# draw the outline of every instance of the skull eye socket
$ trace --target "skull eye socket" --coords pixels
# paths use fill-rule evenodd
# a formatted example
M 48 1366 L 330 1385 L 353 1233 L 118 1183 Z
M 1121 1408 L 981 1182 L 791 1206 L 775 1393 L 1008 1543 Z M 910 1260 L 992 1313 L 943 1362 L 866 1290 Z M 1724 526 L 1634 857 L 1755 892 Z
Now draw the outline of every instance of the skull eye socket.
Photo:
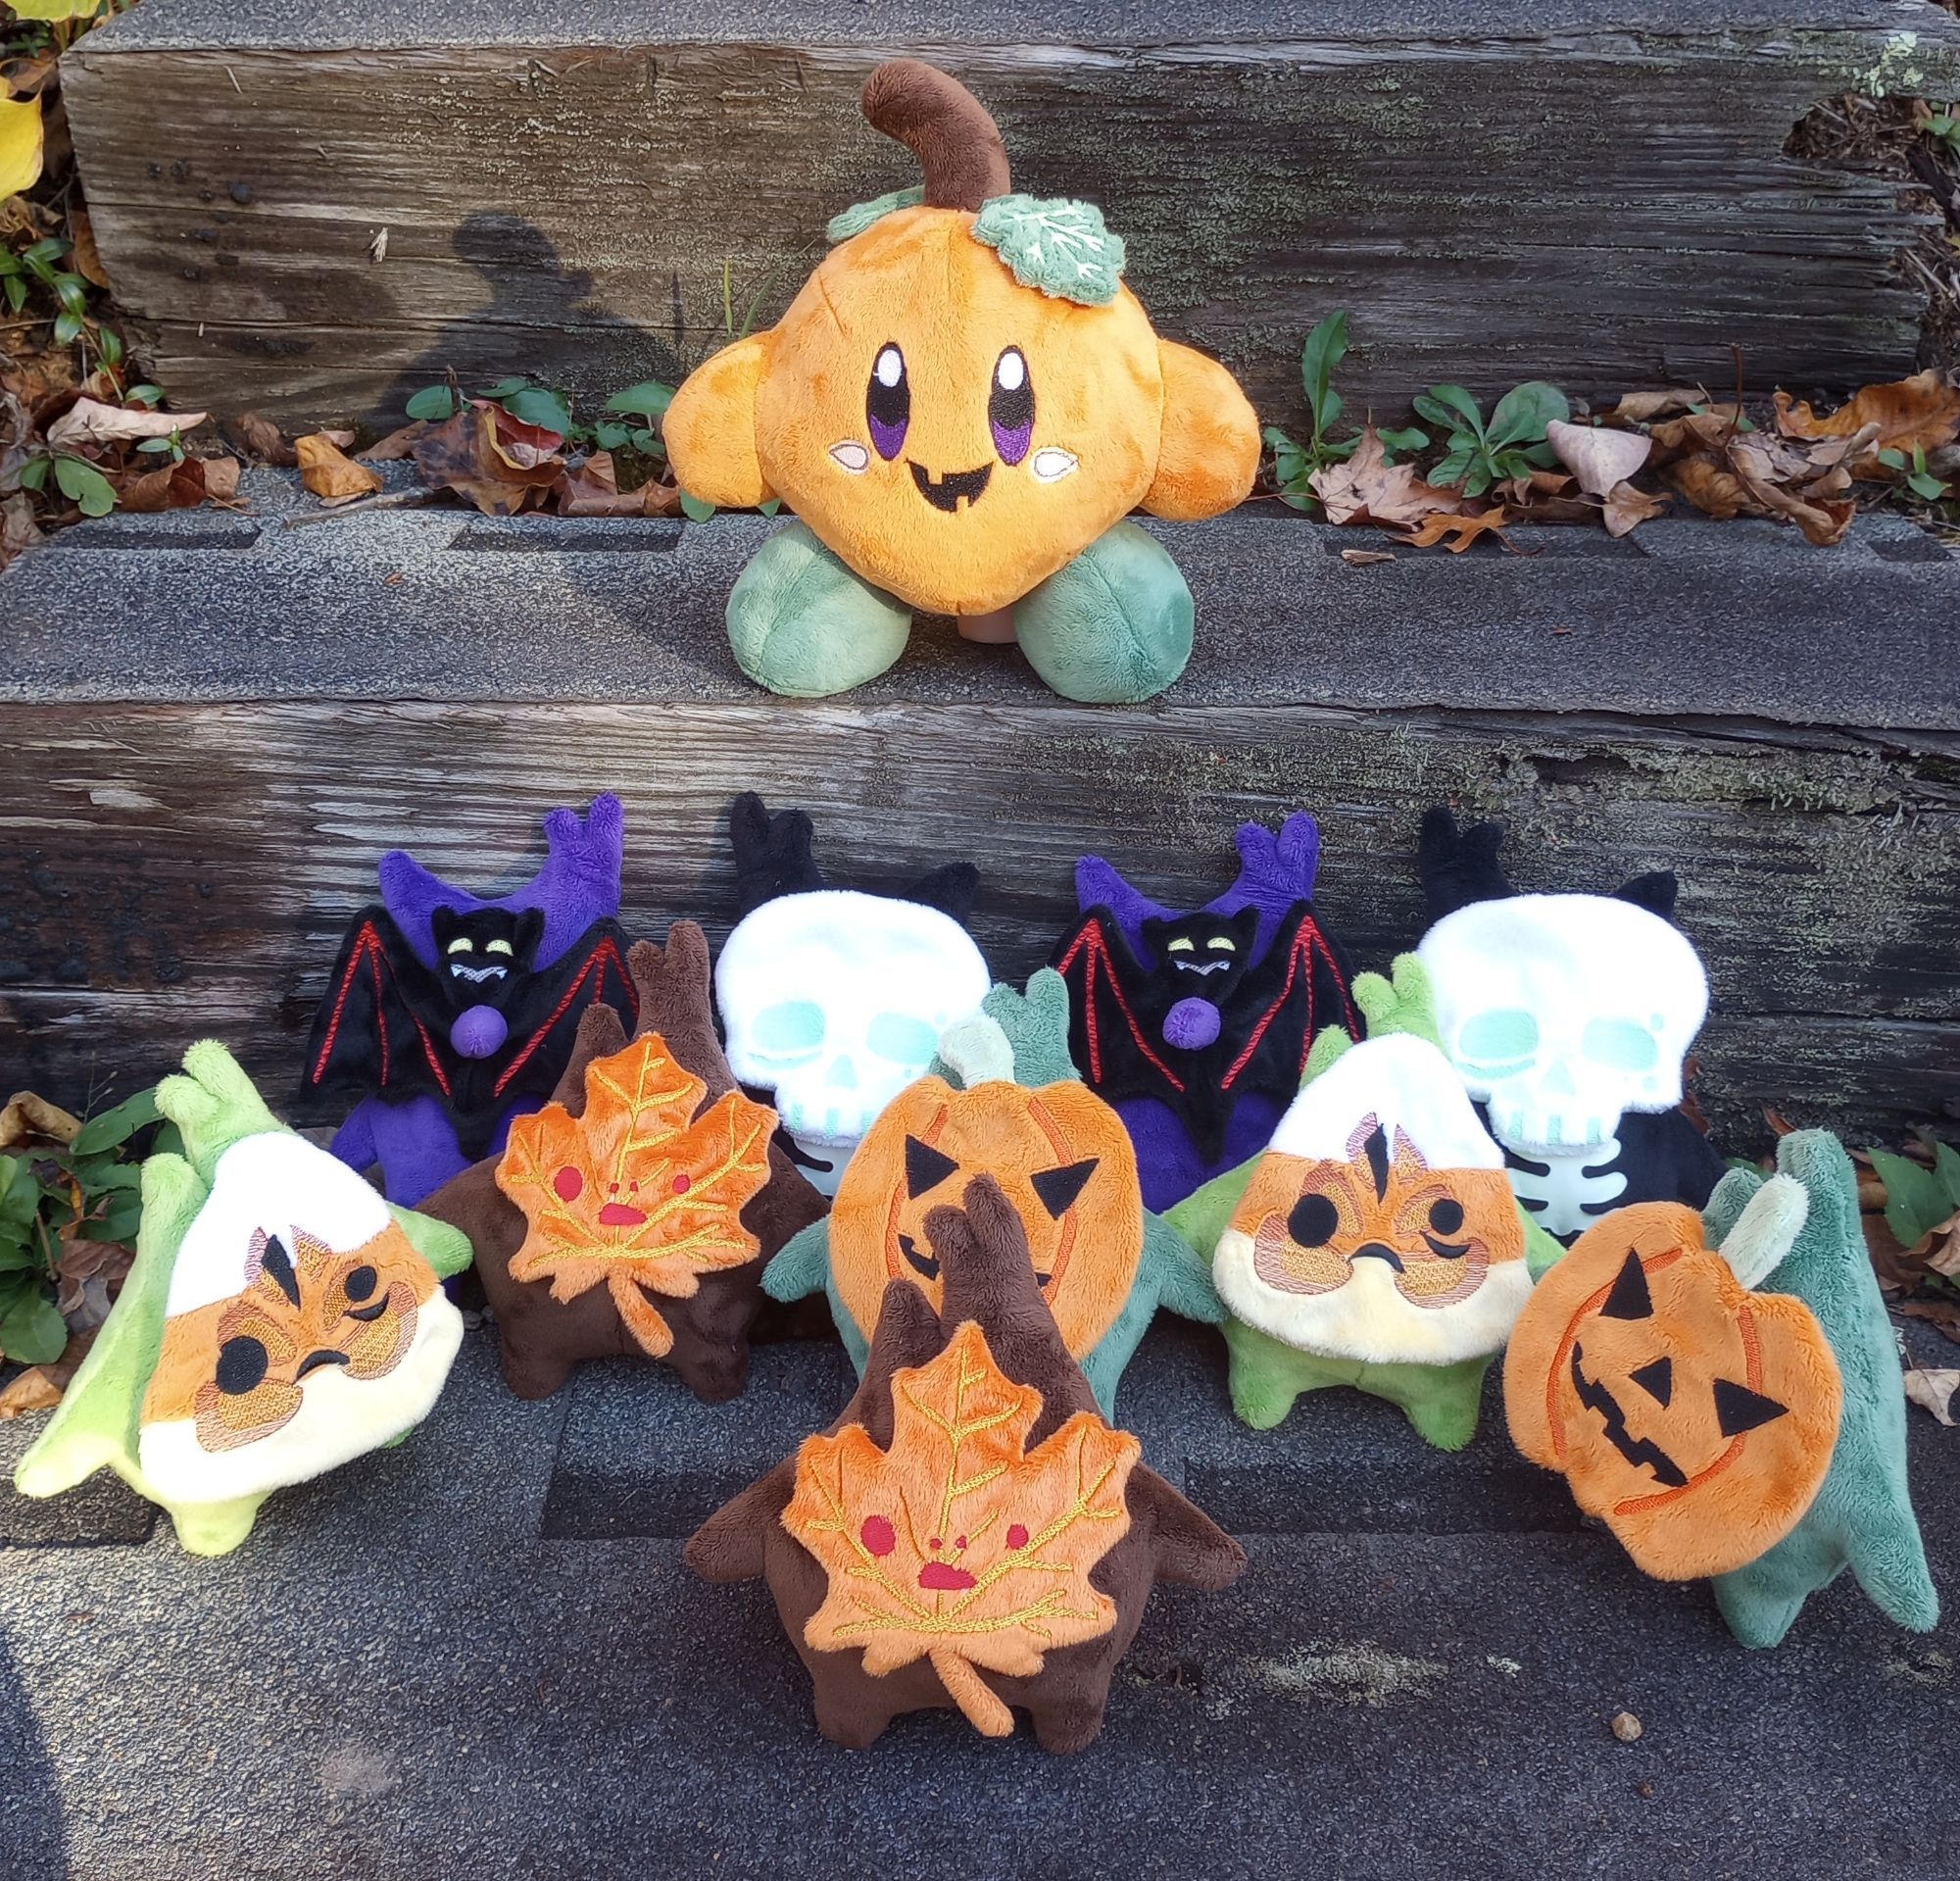
M 1318 1248 L 1330 1242 L 1339 1228 L 1339 1210 L 1334 1201 L 1326 1195 L 1317 1192 L 1303 1195 L 1297 1201 L 1288 1216 L 1288 1232 L 1297 1245 L 1303 1249 Z
M 897 344 L 886 343 L 876 356 L 866 391 L 866 419 L 872 441 L 881 458 L 889 462 L 897 457 L 904 444 L 909 421 L 910 393 L 904 356 Z
M 1540 1038 L 1539 1024 L 1531 1013 L 1522 1009 L 1495 1009 L 1473 1015 L 1458 1031 L 1456 1057 L 1472 1070 L 1490 1076 L 1505 1076 L 1526 1068 L 1538 1053 Z
M 226 1340 L 220 1350 L 215 1378 L 219 1391 L 227 1396 L 243 1396 L 257 1389 L 266 1377 L 269 1365 L 269 1356 L 265 1345 L 255 1337 L 240 1335 Z
M 875 1016 L 866 1032 L 867 1045 L 878 1056 L 901 1065 L 922 1067 L 931 1061 L 938 1044 L 938 1033 L 929 1023 L 910 1015 L 886 1012 Z
M 1658 1062 L 1658 1042 L 1647 1028 L 1635 1020 L 1622 1018 L 1594 1018 L 1588 1023 L 1582 1036 L 1582 1053 L 1589 1061 L 1619 1070 L 1637 1072 L 1651 1070 Z
M 1034 397 L 1025 358 L 1018 348 L 1009 347 L 1003 352 L 995 367 L 989 401 L 989 419 L 996 449 L 1003 462 L 1015 467 L 1025 458 L 1030 445 L 1035 412 Z
M 789 1059 L 812 1055 L 820 1048 L 826 1031 L 822 1009 L 811 1001 L 785 1001 L 764 1009 L 756 1017 L 751 1030 L 751 1044 L 756 1053 L 772 1058 Z

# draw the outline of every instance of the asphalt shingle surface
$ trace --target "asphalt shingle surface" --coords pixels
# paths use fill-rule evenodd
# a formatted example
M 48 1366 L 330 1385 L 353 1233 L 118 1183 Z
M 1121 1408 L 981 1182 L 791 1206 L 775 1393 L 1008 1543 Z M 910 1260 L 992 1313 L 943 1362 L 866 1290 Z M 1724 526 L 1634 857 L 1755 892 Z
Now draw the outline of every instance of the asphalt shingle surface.
M 1262 1876 L 1950 1876 L 1960 1869 L 1960 1831 L 1944 1775 L 1960 1711 L 1951 1621 L 1924 1639 L 1891 1629 L 1848 1583 L 1813 1601 L 1783 1649 L 1746 1654 L 1722 1629 L 1705 1587 L 1650 1583 L 1509 1450 L 1493 1402 L 1474 1447 L 1454 1460 L 1426 1450 L 1388 1406 L 1339 1391 L 1303 1400 L 1281 1432 L 1259 1437 L 1230 1420 L 1216 1335 L 1160 1321 L 1126 1377 L 1121 1410 L 1154 1464 L 1211 1502 L 1245 1537 L 1252 1565 L 1226 1595 L 1159 1589 L 1112 1692 L 1102 1738 L 1075 1759 L 978 1738 L 950 1713 L 903 1720 L 870 1752 L 840 1753 L 815 1736 L 805 1676 L 760 1587 L 705 1587 L 678 1560 L 689 1497 L 749 1479 L 834 1412 L 846 1371 L 831 1345 L 762 1348 L 748 1398 L 703 1411 L 659 1367 L 597 1366 L 549 1404 L 521 1405 L 503 1388 L 488 1336 L 471 1337 L 437 1411 L 411 1443 L 271 1502 L 248 1545 L 219 1562 L 184 1557 L 162 1522 L 144 1545 L 0 1549 L 0 1871 L 11 1881 L 394 1881 L 635 1875 Z M 1960 1561 L 1960 1439 L 1912 1412 L 1916 1499 L 1949 1597 Z M 10 1467 L 32 1429 L 0 1425 L 0 1460 Z M 1622 1708 L 1646 1727 L 1631 1746 L 1608 1730 Z

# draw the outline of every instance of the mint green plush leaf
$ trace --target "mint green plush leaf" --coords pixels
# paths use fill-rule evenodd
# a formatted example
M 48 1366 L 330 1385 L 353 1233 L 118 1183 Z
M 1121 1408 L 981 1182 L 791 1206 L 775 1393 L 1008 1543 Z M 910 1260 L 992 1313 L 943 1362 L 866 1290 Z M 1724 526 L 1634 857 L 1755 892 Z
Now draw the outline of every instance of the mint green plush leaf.
M 1124 242 L 1106 229 L 1100 208 L 1073 199 L 1042 199 L 1016 194 L 992 199 L 984 204 L 972 228 L 975 238 L 996 249 L 1018 282 L 1049 295 L 1086 305 L 1105 305 L 1114 298 L 1125 262 Z
M 924 185 L 915 185 L 908 188 L 888 193 L 872 200 L 852 205 L 829 220 L 825 230 L 827 241 L 834 246 L 862 232 L 887 215 L 922 204 L 924 197 Z
M 704 522 L 717 514 L 714 506 L 695 497 L 683 490 L 679 499 L 683 513 L 691 521 Z
M 74 1156 L 81 1157 L 112 1149 L 125 1142 L 137 1131 L 159 1119 L 155 1087 L 150 1087 L 138 1092 L 119 1105 L 88 1119 L 71 1145 Z
M 27 1364 L 45 1364 L 59 1359 L 68 1342 L 68 1329 L 62 1316 L 36 1283 L 32 1285 L 4 1312 L 0 1312 L 0 1358 Z

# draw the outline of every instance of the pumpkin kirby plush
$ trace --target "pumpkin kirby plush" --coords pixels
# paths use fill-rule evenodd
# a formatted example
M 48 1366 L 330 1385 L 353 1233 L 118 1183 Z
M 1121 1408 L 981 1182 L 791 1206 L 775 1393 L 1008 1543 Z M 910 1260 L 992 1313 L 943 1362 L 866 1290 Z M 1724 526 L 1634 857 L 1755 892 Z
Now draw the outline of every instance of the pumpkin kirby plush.
M 643 939 L 626 954 L 640 1019 L 630 1041 L 611 1006 L 587 1011 L 559 1088 L 543 1111 L 514 1119 L 506 1150 L 471 1166 L 427 1200 L 426 1211 L 468 1234 L 500 1335 L 506 1379 L 519 1398 L 550 1397 L 585 1360 L 617 1356 L 665 1361 L 704 1403 L 738 1396 L 748 1379 L 748 1329 L 760 1303 L 762 1262 L 824 1210 L 822 1200 L 774 1144 L 776 1113 L 741 1093 L 716 1038 L 709 989 L 709 948 L 699 925 L 678 920 L 662 949 Z
M 900 658 L 915 612 L 956 617 L 972 639 L 1016 639 L 1040 676 L 1060 695 L 1088 702 L 1141 701 L 1180 674 L 1192 647 L 1193 599 L 1173 560 L 1129 513 L 1191 520 L 1223 513 L 1250 493 L 1260 448 L 1256 416 L 1229 371 L 1203 355 L 1158 336 L 1121 276 L 1125 250 L 1091 204 L 1011 194 L 1007 161 L 994 121 L 964 87 L 937 69 L 904 58 L 877 67 L 862 91 L 865 118 L 920 158 L 924 186 L 852 209 L 830 224 L 833 246 L 775 326 L 714 354 L 682 384 L 662 421 L 666 450 L 679 482 L 695 498 L 734 508 L 782 499 L 800 520 L 769 539 L 738 580 L 726 610 L 736 659 L 746 673 L 777 694 L 823 697 L 865 683 Z
M 1053 1753 L 1082 1749 L 1100 1733 L 1112 1676 L 1158 1579 L 1215 1591 L 1236 1579 L 1247 1559 L 1240 1547 L 1143 1461 L 1137 1438 L 1104 1420 L 1043 1300 L 1020 1211 L 990 1176 L 977 1176 L 929 1213 L 922 1227 L 945 1280 L 937 1303 L 902 1278 L 888 1284 L 861 1385 L 837 1422 L 710 1517 L 688 1542 L 684 1559 L 710 1582 L 766 1578 L 784 1625 L 812 1678 L 818 1726 L 832 1742 L 861 1748 L 905 1711 L 956 1708 L 985 1736 L 1009 1736 L 1015 1706 L 1029 1710 L 1039 1742 Z
M 1531 1294 L 1534 1274 L 1557 1260 L 1562 1250 L 1524 1215 L 1505 1177 L 1503 1158 L 1439 1045 L 1428 982 L 1416 958 L 1401 956 L 1391 979 L 1362 973 L 1351 986 L 1369 1034 L 1357 1044 L 1338 1025 L 1321 1030 L 1308 1057 L 1307 1076 L 1263 1155 L 1215 1179 L 1169 1213 L 1171 1222 L 1213 1259 L 1213 1278 L 1232 1316 L 1225 1323 L 1234 1409 L 1254 1429 L 1283 1421 L 1300 1392 L 1344 1384 L 1398 1404 L 1420 1435 L 1442 1450 L 1460 1450 L 1476 1432 L 1484 1377 Z
M 457 1229 L 390 1204 L 344 1163 L 277 1120 L 223 1046 L 207 1040 L 186 1053 L 183 1071 L 158 1085 L 157 1108 L 181 1136 L 183 1154 L 155 1153 L 141 1167 L 142 1212 L 136 1258 L 117 1302 L 50 1422 L 18 1468 L 16 1485 L 25 1496 L 54 1496 L 107 1466 L 172 1516 L 179 1542 L 191 1554 L 222 1555 L 244 1542 L 267 1496 L 400 1440 L 431 1411 L 461 1345 L 464 1322 L 440 1283 L 469 1263 L 470 1246 Z
M 847 1165 L 829 1216 L 806 1229 L 770 1263 L 762 1284 L 771 1297 L 787 1302 L 824 1289 L 843 1342 L 861 1373 L 890 1281 L 907 1281 L 938 1307 L 945 1280 L 926 1226 L 931 1213 L 979 1173 L 993 1177 L 1020 1213 L 1025 1245 L 1043 1297 L 1104 1412 L 1112 1411 L 1117 1382 L 1157 1306 L 1213 1324 L 1225 1314 L 1201 1262 L 1180 1235 L 1143 1205 L 1134 1149 L 1118 1115 L 1082 1083 L 1067 1053 L 1067 989 L 1051 968 L 1032 977 L 1025 996 L 1007 985 L 993 988 L 979 1015 L 948 1030 L 932 1072 L 907 1087 L 883 1112 Z

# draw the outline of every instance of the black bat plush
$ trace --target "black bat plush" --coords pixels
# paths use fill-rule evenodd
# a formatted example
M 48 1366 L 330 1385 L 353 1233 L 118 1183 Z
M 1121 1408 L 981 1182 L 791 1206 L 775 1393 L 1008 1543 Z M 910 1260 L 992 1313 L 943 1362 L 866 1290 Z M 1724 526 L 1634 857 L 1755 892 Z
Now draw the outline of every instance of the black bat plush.
M 511 1104 L 523 1097 L 548 1097 L 564 1070 L 583 1013 L 597 1003 L 612 1007 L 631 1035 L 637 1021 L 637 994 L 624 961 L 629 937 L 612 917 L 595 920 L 566 950 L 543 967 L 534 964 L 547 919 L 539 909 L 516 911 L 491 906 L 466 911 L 437 906 L 430 916 L 437 965 L 422 964 L 384 906 L 375 903 L 353 917 L 315 1020 L 306 1056 L 305 1087 L 309 1092 L 376 1095 L 393 1104 L 425 1094 L 443 1103 L 466 1158 L 481 1159 Z
M 1201 911 L 1140 922 L 1141 937 L 1156 956 L 1154 965 L 1141 962 L 1118 918 L 1104 906 L 1088 909 L 1053 956 L 1070 990 L 1071 1053 L 1092 1087 L 1111 1102 L 1152 1097 L 1168 1107 L 1207 1163 L 1223 1156 L 1234 1108 L 1243 1096 L 1261 1093 L 1283 1108 L 1298 1091 L 1312 1037 L 1329 1023 L 1359 1032 L 1344 964 L 1307 904 L 1289 909 L 1265 952 L 1253 958 L 1259 912 L 1251 906 L 1228 913 Z

